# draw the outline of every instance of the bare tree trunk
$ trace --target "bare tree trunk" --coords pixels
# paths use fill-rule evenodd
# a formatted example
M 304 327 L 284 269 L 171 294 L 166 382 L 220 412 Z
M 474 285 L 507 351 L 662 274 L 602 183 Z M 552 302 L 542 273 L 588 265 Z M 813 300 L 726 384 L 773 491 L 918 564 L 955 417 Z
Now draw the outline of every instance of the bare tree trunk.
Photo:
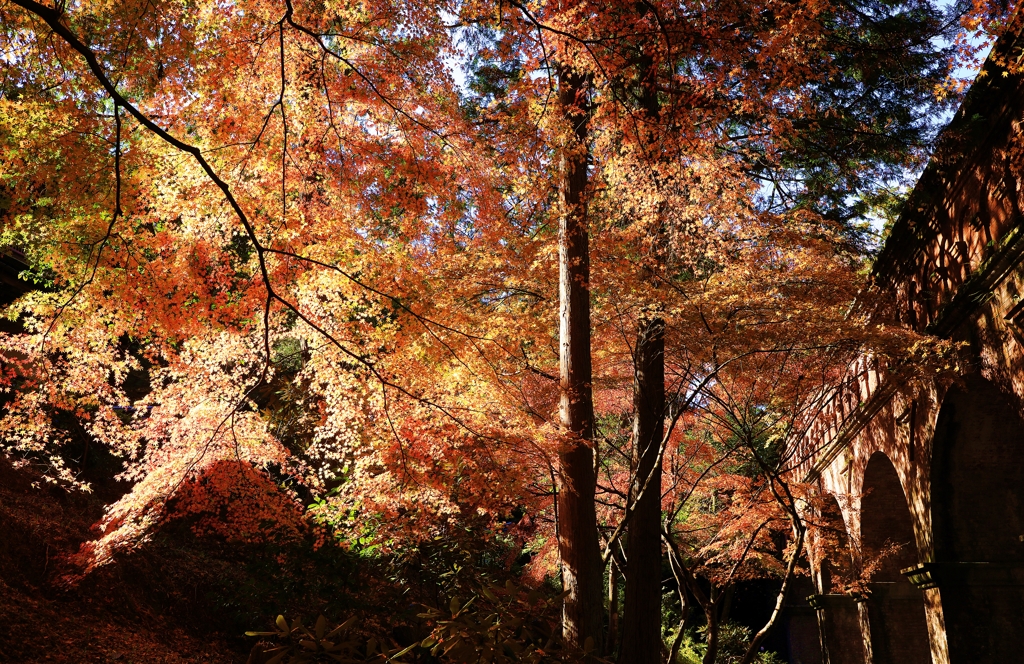
M 770 476 L 770 486 L 772 494 L 778 502 L 788 513 L 796 538 L 793 549 L 773 611 L 768 621 L 754 636 L 739 664 L 751 664 L 761 644 L 774 626 L 782 612 L 786 597 L 792 584 L 799 559 L 803 552 L 806 533 L 806 527 L 797 505 L 796 500 L 787 483 L 779 476 L 777 469 L 773 469 L 756 450 L 751 444 L 749 448 L 758 464 L 766 475 Z
M 562 148 L 560 168 L 560 194 L 562 207 L 559 228 L 560 362 L 560 422 L 569 438 L 559 454 L 560 486 L 558 500 L 560 534 L 559 541 L 564 589 L 568 592 L 563 604 L 563 633 L 568 642 L 583 648 L 589 638 L 594 647 L 600 649 L 603 618 L 602 578 L 603 574 L 595 512 L 596 481 L 593 444 L 594 428 L 590 336 L 589 242 L 586 214 L 587 160 L 587 114 L 585 110 L 588 79 L 584 75 L 562 69 L 558 72 L 560 111 L 573 127 L 571 139 Z
M 711 603 L 705 610 L 705 614 L 707 621 L 707 634 L 706 632 L 707 647 L 705 654 L 702 660 L 702 664 L 714 664 L 717 658 L 719 629 L 719 625 L 717 604 Z
M 774 626 L 782 612 L 785 600 L 794 577 L 797 563 L 802 551 L 806 529 L 799 520 L 799 516 L 794 513 L 794 523 L 797 536 L 794 548 L 784 576 L 782 586 L 777 596 L 775 606 L 769 619 L 766 623 L 754 636 L 746 652 L 738 664 L 750 664 L 756 655 L 761 644 Z
M 665 397 L 664 388 L 664 323 L 661 317 L 645 315 L 640 318 L 634 358 L 634 450 L 636 466 L 636 478 L 631 487 L 631 499 L 636 501 L 626 540 L 627 558 L 624 615 L 622 627 L 622 645 L 618 661 L 622 664 L 659 664 L 661 649 L 661 469 L 659 461 L 664 430 Z
M 675 664 L 683 641 L 686 635 L 686 631 L 689 625 L 689 607 L 685 600 L 685 590 L 681 592 L 682 601 L 681 606 L 682 615 L 676 635 L 673 640 L 668 659 L 668 664 Z
M 669 549 L 669 561 L 671 570 L 677 586 L 677 593 L 680 603 L 681 619 L 678 627 L 678 631 L 673 641 L 668 660 L 668 664 L 675 664 L 679 652 L 689 623 L 690 607 L 688 599 L 688 589 L 684 578 L 674 561 L 673 552 Z
M 735 594 L 736 585 L 730 581 L 722 590 L 718 603 L 719 608 L 718 613 L 720 623 L 723 624 L 729 622 L 732 604 Z
M 610 655 L 614 652 L 618 636 L 619 614 L 618 610 L 619 596 L 619 585 L 618 583 L 619 571 L 618 565 L 613 557 L 609 562 L 608 607 L 609 620 L 605 646 L 605 652 Z
M 686 566 L 678 546 L 673 540 L 669 531 L 665 529 L 662 534 L 668 550 L 669 563 L 677 583 L 684 583 L 687 588 L 703 611 L 707 622 L 707 649 L 702 659 L 702 664 L 714 664 L 717 657 L 719 625 L 717 600 L 714 585 L 710 589 L 710 594 L 705 594 L 691 571 Z

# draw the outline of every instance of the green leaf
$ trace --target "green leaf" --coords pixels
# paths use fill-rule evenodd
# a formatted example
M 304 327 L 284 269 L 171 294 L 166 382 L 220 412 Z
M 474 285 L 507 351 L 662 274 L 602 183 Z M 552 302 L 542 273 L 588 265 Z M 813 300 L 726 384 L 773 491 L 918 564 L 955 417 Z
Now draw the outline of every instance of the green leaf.
M 411 651 L 418 644 L 414 644 L 410 645 L 399 651 L 391 656 L 391 659 L 395 659 L 404 655 Z
M 315 632 L 317 640 L 322 640 L 326 634 L 327 622 L 325 617 L 321 614 L 318 618 L 315 625 Z
M 290 634 L 291 630 L 289 627 L 287 622 L 283 615 L 279 615 L 276 620 L 276 624 L 279 628 L 285 635 Z

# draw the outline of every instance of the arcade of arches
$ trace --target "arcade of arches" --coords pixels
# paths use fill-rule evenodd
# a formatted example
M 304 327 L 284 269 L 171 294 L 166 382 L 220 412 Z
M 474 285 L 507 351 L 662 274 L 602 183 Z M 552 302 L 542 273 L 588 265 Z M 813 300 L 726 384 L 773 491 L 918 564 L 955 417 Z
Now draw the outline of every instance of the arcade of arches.
M 817 595 L 808 598 L 817 613 L 823 662 L 830 664 L 996 664 L 1024 661 L 1024 185 L 1024 76 L 1003 71 L 997 63 L 1024 46 L 1020 28 L 1003 36 L 959 113 L 952 122 L 876 262 L 875 282 L 895 296 L 902 325 L 962 343 L 969 355 L 968 370 L 954 382 L 908 388 L 887 384 L 885 368 L 862 357 L 811 430 L 796 445 L 806 452 L 797 479 L 817 485 L 822 505 L 813 516 L 835 534 L 827 555 L 808 545 Z M 870 580 L 861 592 L 841 593 L 834 578 L 851 576 L 851 570 Z

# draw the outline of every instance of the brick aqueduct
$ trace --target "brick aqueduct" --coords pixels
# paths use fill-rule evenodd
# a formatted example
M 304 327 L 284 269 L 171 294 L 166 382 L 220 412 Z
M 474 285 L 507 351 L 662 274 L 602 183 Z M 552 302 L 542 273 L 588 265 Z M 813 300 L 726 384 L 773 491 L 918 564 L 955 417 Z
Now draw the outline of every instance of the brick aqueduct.
M 1024 661 L 1024 177 L 1024 76 L 1007 72 L 998 62 L 1020 62 L 1024 56 L 1023 14 L 1017 13 L 1015 27 L 1001 38 L 964 104 L 942 136 L 937 149 L 880 255 L 874 273 L 876 282 L 895 296 L 901 323 L 915 330 L 966 343 L 970 366 L 959 383 L 926 385 L 911 396 L 887 382 L 885 370 L 865 357 L 856 364 L 808 433 L 791 448 L 804 461 L 795 473 L 818 488 L 824 502 L 842 521 L 846 543 L 824 560 L 811 558 L 816 594 L 807 598 L 816 615 L 822 649 L 807 660 L 832 664 L 1006 664 Z M 865 595 L 830 594 L 830 574 L 840 568 L 855 568 L 890 543 L 903 546 L 879 564 Z

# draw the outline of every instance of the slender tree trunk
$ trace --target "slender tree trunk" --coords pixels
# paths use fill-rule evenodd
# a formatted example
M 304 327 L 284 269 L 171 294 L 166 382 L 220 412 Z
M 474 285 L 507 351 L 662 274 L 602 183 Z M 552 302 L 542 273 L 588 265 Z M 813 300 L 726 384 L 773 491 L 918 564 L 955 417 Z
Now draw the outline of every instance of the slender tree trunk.
M 735 584 L 730 582 L 724 588 L 717 603 L 719 607 L 718 614 L 720 623 L 724 624 L 729 622 L 733 600 L 735 596 Z
M 707 622 L 707 629 L 706 633 L 707 647 L 704 656 L 702 660 L 702 664 L 715 664 L 718 652 L 719 623 L 718 616 L 718 606 L 713 602 L 705 608 L 705 615 Z
M 619 595 L 619 585 L 618 581 L 619 573 L 618 565 L 613 557 L 609 562 L 608 607 L 609 614 L 607 635 L 605 645 L 605 652 L 609 655 L 613 654 L 615 649 L 618 637 L 619 611 L 618 613 Z
M 620 664 L 661 664 L 661 467 L 659 460 L 664 432 L 665 401 L 664 378 L 664 321 L 657 314 L 657 307 L 642 311 L 639 321 L 634 356 L 634 421 L 633 432 L 636 478 L 630 490 L 634 513 L 628 526 L 626 543 L 628 563 L 625 578 L 624 617 L 622 623 L 622 645 L 619 658 Z M 651 127 L 657 127 L 661 109 L 656 89 L 657 70 L 652 58 L 645 54 L 640 59 L 641 106 Z M 656 133 L 644 131 L 639 139 L 654 142 L 660 138 Z M 636 9 L 644 16 L 649 8 L 641 2 Z
M 671 546 L 668 546 L 668 556 L 669 564 L 676 584 L 676 588 L 680 603 L 681 620 L 669 654 L 668 664 L 675 664 L 682 643 L 689 623 L 690 611 L 690 605 L 688 600 L 689 594 L 685 578 L 676 562 Z
M 777 595 L 775 605 L 768 621 L 753 637 L 744 656 L 740 660 L 739 664 L 751 664 L 758 652 L 759 647 L 778 620 L 783 610 L 785 600 L 795 575 L 796 566 L 802 552 L 806 530 L 794 510 L 793 519 L 797 537 L 783 580 L 782 586 Z
M 686 598 L 686 592 L 685 588 L 680 591 L 681 607 L 681 618 L 675 638 L 673 640 L 668 659 L 668 664 L 675 664 L 689 625 L 689 620 L 690 608 Z
M 558 505 L 563 586 L 568 593 L 563 604 L 563 631 L 565 639 L 579 647 L 584 647 L 588 639 L 600 650 L 603 616 L 602 578 L 603 574 L 595 511 L 594 427 L 590 335 L 589 245 L 586 211 L 587 151 L 586 77 L 571 71 L 559 70 L 559 105 L 564 117 L 573 125 L 573 134 L 562 150 L 560 168 L 561 215 L 559 229 L 560 365 L 560 421 L 568 439 L 559 453 L 560 483 Z
M 640 320 L 634 360 L 634 445 L 636 464 L 636 479 L 631 487 L 634 513 L 628 526 L 626 582 L 622 642 L 619 659 L 620 664 L 660 664 L 661 646 L 661 468 L 658 462 L 664 433 L 664 321 L 659 317 L 645 314 Z
M 668 551 L 669 562 L 674 576 L 677 582 L 685 585 L 703 611 L 707 622 L 707 648 L 701 664 L 714 664 L 717 657 L 719 624 L 717 618 L 718 610 L 716 602 L 714 585 L 710 590 L 710 594 L 705 594 L 693 574 L 685 565 L 678 547 L 673 541 L 667 530 L 662 532 Z M 687 603 L 683 602 L 684 608 Z

